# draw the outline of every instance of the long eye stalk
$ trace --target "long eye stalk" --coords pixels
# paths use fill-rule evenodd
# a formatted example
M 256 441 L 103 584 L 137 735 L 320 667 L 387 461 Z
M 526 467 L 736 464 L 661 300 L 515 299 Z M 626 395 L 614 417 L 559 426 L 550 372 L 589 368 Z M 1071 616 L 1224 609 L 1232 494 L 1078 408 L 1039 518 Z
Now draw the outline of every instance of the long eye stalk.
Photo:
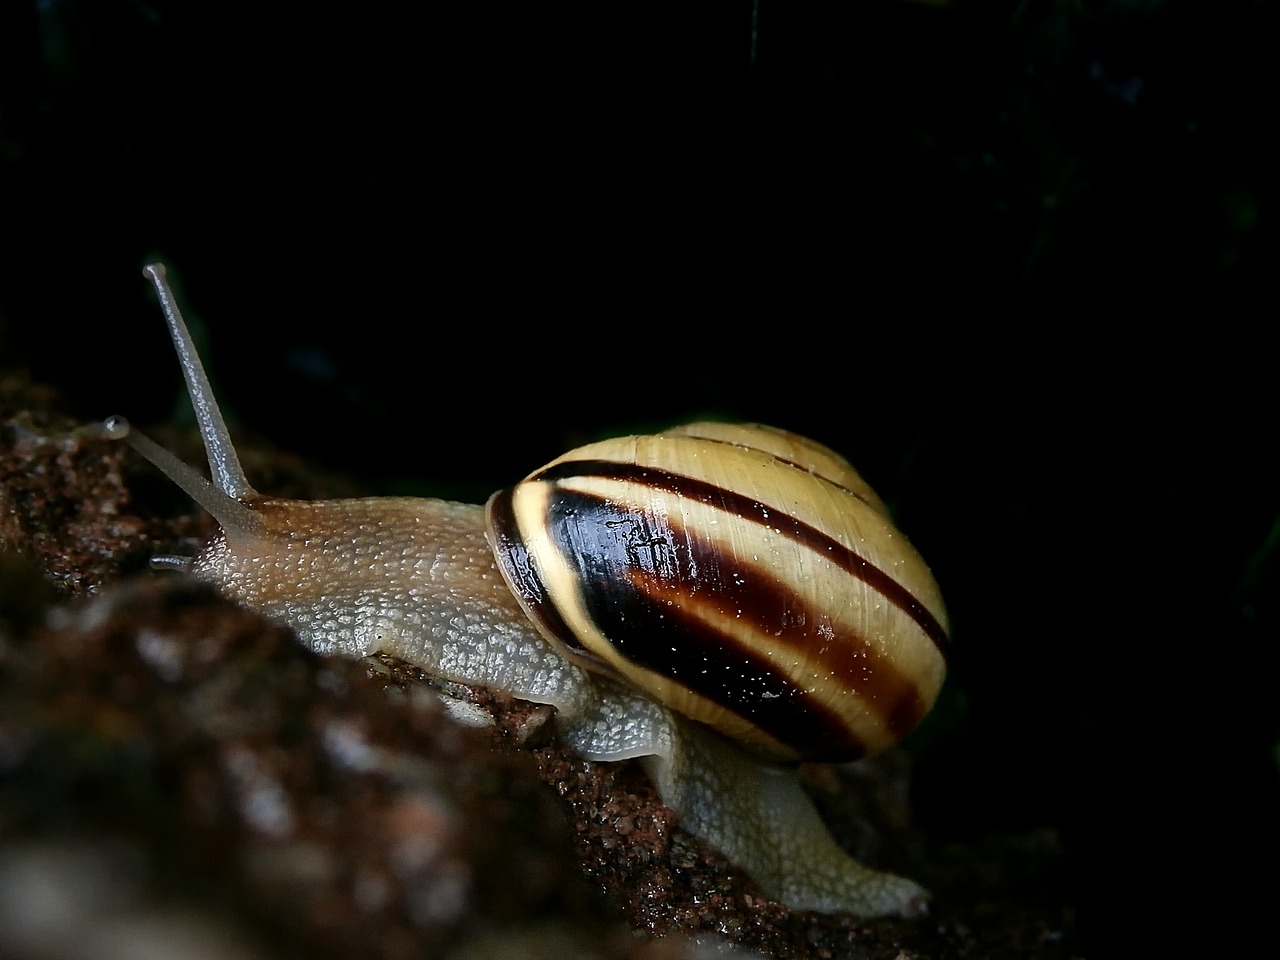
M 168 283 L 164 264 L 154 263 L 144 267 L 143 273 L 153 283 L 162 307 L 181 366 L 207 452 L 214 484 L 224 493 L 238 501 L 255 494 L 243 471 L 190 334 Z
M 99 427 L 101 434 L 109 439 L 124 440 L 171 479 L 218 520 L 229 540 L 244 543 L 265 533 L 265 522 L 259 514 L 244 503 L 258 496 L 246 478 L 188 330 L 168 284 L 164 265 L 154 262 L 144 267 L 144 274 L 155 286 L 182 368 L 209 460 L 212 482 L 168 451 L 133 428 L 123 416 L 108 417 Z

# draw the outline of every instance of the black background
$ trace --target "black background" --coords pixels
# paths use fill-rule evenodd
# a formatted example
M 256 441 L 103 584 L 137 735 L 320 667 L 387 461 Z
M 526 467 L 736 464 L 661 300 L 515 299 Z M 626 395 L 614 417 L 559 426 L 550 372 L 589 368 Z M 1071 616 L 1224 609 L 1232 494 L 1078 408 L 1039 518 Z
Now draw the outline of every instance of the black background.
M 1277 854 L 1277 544 L 1280 469 L 1275 463 L 1275 9 L 1271 3 L 760 3 L 754 48 L 751 2 L 642 6 L 457 5 L 316 9 L 299 5 L 64 0 L 3 6 L 0 43 L 0 362 L 61 386 L 70 410 L 89 421 L 117 411 L 148 424 L 183 409 L 177 367 L 139 266 L 156 257 L 170 264 L 222 400 L 236 423 L 381 492 L 427 491 L 479 499 L 581 440 L 703 415 L 770 421 L 815 436 L 847 454 L 882 493 L 934 569 L 952 611 L 956 656 L 939 718 L 920 740 L 919 813 L 942 838 L 1049 825 L 1062 829 L 1080 893 L 1082 932 L 1097 933 L 1105 908 L 1133 909 L 1133 898 L 1245 919 L 1275 900 L 1275 880 L 1247 879 Z

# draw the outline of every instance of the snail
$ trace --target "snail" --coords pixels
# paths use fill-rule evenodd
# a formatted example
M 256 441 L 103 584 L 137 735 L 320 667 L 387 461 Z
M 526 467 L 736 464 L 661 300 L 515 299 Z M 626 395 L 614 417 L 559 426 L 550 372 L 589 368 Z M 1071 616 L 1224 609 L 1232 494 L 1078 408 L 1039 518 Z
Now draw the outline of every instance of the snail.
M 213 482 L 115 416 L 101 424 L 104 436 L 126 440 L 212 514 L 221 528 L 194 558 L 158 557 L 153 565 L 184 570 L 234 600 L 286 624 L 314 651 L 355 656 L 389 653 L 441 679 L 495 689 L 555 709 L 555 734 L 579 756 L 597 761 L 637 757 L 686 830 L 704 839 L 745 870 L 766 894 L 793 908 L 871 916 L 922 913 L 928 894 L 913 881 L 863 866 L 839 848 L 798 783 L 796 760 L 849 760 L 883 749 L 908 733 L 931 707 L 944 678 L 948 627 L 943 601 L 929 569 L 890 519 L 884 504 L 844 459 L 813 440 L 761 425 L 691 424 L 650 436 L 609 439 L 564 454 L 482 505 L 403 497 L 302 501 L 268 498 L 250 487 L 160 263 L 143 270 L 157 291 L 180 361 L 207 451 Z

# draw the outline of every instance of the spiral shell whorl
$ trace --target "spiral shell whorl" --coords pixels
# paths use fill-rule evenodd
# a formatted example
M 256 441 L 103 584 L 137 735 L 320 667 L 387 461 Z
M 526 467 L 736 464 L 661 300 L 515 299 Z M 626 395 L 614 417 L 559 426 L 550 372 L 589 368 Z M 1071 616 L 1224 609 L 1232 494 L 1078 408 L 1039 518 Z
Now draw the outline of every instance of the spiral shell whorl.
M 875 752 L 898 740 L 917 724 L 933 703 L 945 672 L 946 619 L 938 589 L 922 559 L 891 523 L 881 502 L 846 462 L 821 446 L 772 428 L 698 424 L 651 436 L 615 438 L 573 450 L 488 502 L 489 531 L 503 574 L 541 632 L 585 666 L 621 677 L 675 709 L 775 759 L 848 759 Z

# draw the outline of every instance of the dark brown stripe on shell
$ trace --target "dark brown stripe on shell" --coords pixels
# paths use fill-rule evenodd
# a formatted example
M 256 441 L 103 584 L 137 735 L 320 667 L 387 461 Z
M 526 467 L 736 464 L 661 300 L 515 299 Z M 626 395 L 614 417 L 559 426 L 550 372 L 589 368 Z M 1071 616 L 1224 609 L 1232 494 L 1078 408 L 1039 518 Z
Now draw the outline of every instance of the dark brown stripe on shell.
M 844 635 L 831 640 L 818 636 L 822 621 L 818 612 L 773 573 L 727 556 L 716 541 L 672 522 L 667 515 L 628 510 L 624 505 L 592 494 L 557 488 L 543 520 L 550 530 L 550 539 L 573 569 L 587 612 L 619 656 L 645 671 L 662 676 L 738 716 L 804 757 L 851 760 L 867 750 L 839 710 L 838 700 L 851 695 L 897 739 L 915 726 L 927 710 L 915 685 L 861 637 Z M 819 694 L 788 675 L 779 663 L 811 664 Z M 814 655 L 815 644 L 846 645 L 849 655 L 824 661 Z M 752 638 L 745 641 L 721 630 L 716 623 L 739 624 Z
M 791 515 L 771 507 L 768 521 L 761 517 L 760 521 L 816 553 L 827 557 L 853 576 L 863 581 L 908 615 L 930 639 L 945 659 L 949 650 L 949 639 L 945 630 L 933 614 L 908 590 L 888 573 L 811 525 Z M 709 505 L 741 516 L 760 516 L 762 505 L 754 499 L 706 481 L 653 467 L 602 460 L 560 461 L 530 476 L 528 480 L 555 482 L 576 477 L 595 477 L 620 480 L 645 486 Z
M 512 507 L 512 489 L 506 489 L 494 494 L 487 506 L 487 523 L 494 537 L 493 547 L 496 555 L 506 569 L 508 579 L 526 605 L 526 610 L 553 636 L 573 652 L 594 662 L 600 659 L 580 645 L 574 633 L 560 616 L 555 604 L 546 602 L 547 590 L 535 567 L 531 562 Z
M 673 433 L 676 437 L 687 436 L 701 442 L 717 444 L 732 448 L 747 449 L 771 458 L 778 462 L 811 475 L 833 487 L 843 491 L 850 496 L 871 507 L 876 509 L 866 498 L 856 491 L 826 475 L 779 454 L 753 445 L 731 440 L 694 434 Z
M 819 744 L 824 758 L 856 760 L 867 752 L 835 712 L 808 701 L 806 695 L 753 650 L 741 650 L 737 641 L 714 632 L 696 614 L 667 604 L 659 589 L 678 596 L 681 586 L 660 587 L 653 578 L 634 573 L 629 563 L 614 564 L 612 570 L 587 569 L 600 563 L 600 550 L 592 547 L 586 564 L 571 563 L 585 579 L 584 604 L 619 652 L 645 670 L 663 676 L 764 730 L 780 744 L 803 743 L 809 748 L 797 751 L 810 758 Z M 600 665 L 602 659 L 583 647 L 554 604 L 546 602 L 548 592 L 536 567 L 530 561 L 513 509 L 510 489 L 494 495 L 488 506 L 488 521 L 495 538 L 495 551 L 534 618 L 573 653 Z M 552 511 L 562 519 L 583 515 L 558 500 Z M 670 628 L 655 633 L 651 625 L 665 619 Z M 759 704 L 769 704 L 769 718 L 757 716 Z M 567 552 L 584 549 L 579 537 L 571 537 L 575 544 Z M 669 638 L 678 637 L 680 642 L 673 647 Z
M 713 653 L 703 659 L 723 669 L 725 684 L 722 696 L 713 696 L 703 684 L 712 670 L 696 675 L 692 690 L 747 720 L 806 759 L 851 760 L 865 755 L 867 749 L 839 709 L 781 671 L 776 663 L 739 639 L 715 629 L 696 610 L 675 607 L 675 591 L 668 587 L 673 603 L 668 608 L 662 586 L 651 581 L 642 587 L 653 609 L 666 611 L 666 619 L 673 622 L 673 635 L 696 637 L 694 647 Z M 898 741 L 918 725 L 930 707 L 922 700 L 916 687 L 895 669 L 871 655 L 859 671 L 849 670 L 853 662 L 828 663 L 822 677 L 832 684 L 837 699 L 857 695 L 868 716 L 877 718 L 887 741 Z M 751 590 L 762 596 L 786 593 L 784 585 L 757 572 Z M 817 637 L 785 632 L 776 638 L 780 654 L 789 648 L 810 646 Z M 671 655 L 670 644 L 654 643 L 654 638 L 641 638 L 654 648 L 654 661 L 645 667 L 664 674 L 662 657 Z M 760 684 L 756 689 L 768 693 L 753 693 L 751 683 Z

